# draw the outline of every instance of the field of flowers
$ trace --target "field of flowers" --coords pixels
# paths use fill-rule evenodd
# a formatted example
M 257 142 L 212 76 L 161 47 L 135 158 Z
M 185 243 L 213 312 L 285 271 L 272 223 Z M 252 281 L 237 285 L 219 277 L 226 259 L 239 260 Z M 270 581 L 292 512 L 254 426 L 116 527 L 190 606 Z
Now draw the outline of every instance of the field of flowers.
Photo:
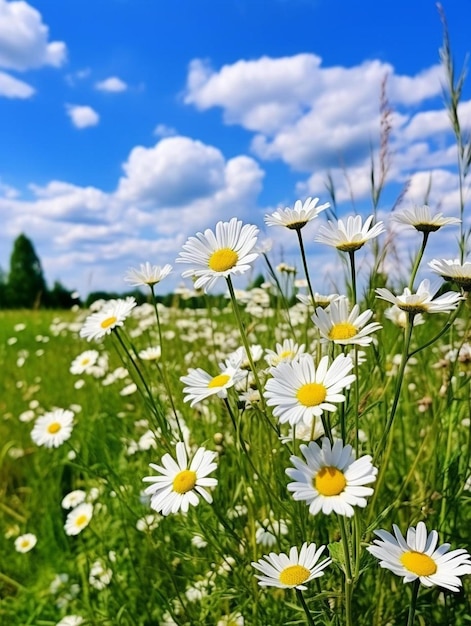
M 343 293 L 316 294 L 304 252 L 304 234 L 327 205 L 311 198 L 266 216 L 266 223 L 299 240 L 301 273 L 283 265 L 275 268 L 258 238 L 258 229 L 235 218 L 188 239 L 177 260 L 197 290 L 180 293 L 170 309 L 156 303 L 155 293 L 172 269 L 145 264 L 128 272 L 125 280 L 148 290 L 149 303 L 138 307 L 133 298 L 94 303 L 92 309 L 64 312 L 4 312 L 0 314 L 0 473 L 0 623 L 5 625 L 268 626 L 304 624 L 362 626 L 408 624 L 465 626 L 471 622 L 471 475 L 470 312 L 471 264 L 462 258 L 436 259 L 425 268 L 420 266 L 429 237 L 440 237 L 441 228 L 460 228 L 462 220 L 433 212 L 426 206 L 394 212 L 392 219 L 417 232 L 417 254 L 406 285 L 391 285 L 382 271 L 384 224 L 374 217 L 331 220 L 317 228 L 316 240 L 344 258 L 347 275 Z M 181 308 L 179 301 L 215 288 L 228 290 L 224 307 Z M 248 273 L 256 258 L 266 261 L 264 283 L 247 290 L 234 289 L 233 276 Z M 362 255 L 363 283 L 357 286 L 358 255 Z M 415 279 L 419 268 L 430 276 L 420 282 Z

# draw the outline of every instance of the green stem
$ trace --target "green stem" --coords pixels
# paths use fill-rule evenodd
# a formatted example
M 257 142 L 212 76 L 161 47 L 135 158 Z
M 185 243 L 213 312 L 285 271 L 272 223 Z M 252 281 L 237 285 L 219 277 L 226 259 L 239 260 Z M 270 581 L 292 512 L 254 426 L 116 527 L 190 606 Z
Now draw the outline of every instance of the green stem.
M 291 320 L 289 310 L 289 305 L 279 280 L 273 267 L 267 255 L 264 252 L 263 256 L 267 264 L 269 271 L 270 275 L 273 279 L 280 295 L 283 306 L 286 312 L 287 321 L 290 327 L 293 336 L 296 336 Z
M 299 601 L 303 608 L 306 615 L 307 623 L 310 626 L 315 626 L 315 623 L 310 612 L 303 595 L 301 590 L 297 589 L 295 589 L 297 597 Z
M 352 302 L 354 306 L 357 301 L 357 293 L 356 280 L 355 257 L 355 250 L 349 250 L 348 252 L 349 256 L 351 272 L 352 288 Z
M 449 482 L 450 459 L 453 447 L 453 439 L 455 420 L 455 411 L 451 410 L 448 421 L 447 442 L 445 457 L 445 461 L 443 467 L 443 481 L 441 505 L 440 511 L 439 524 L 440 530 L 443 530 L 446 518 L 447 498 L 447 494 Z
M 412 270 L 411 277 L 409 283 L 409 289 L 412 291 L 416 275 L 418 271 L 425 249 L 428 239 L 430 232 L 428 231 L 423 231 L 423 238 L 421 247 L 418 253 Z
M 420 583 L 420 579 L 418 578 L 413 582 L 411 603 L 409 609 L 407 621 L 406 626 L 413 626 L 415 614 L 417 600 Z
M 353 583 L 351 559 L 349 544 L 348 532 L 344 517 L 342 515 L 338 515 L 342 544 L 344 553 L 345 567 L 345 619 L 346 626 L 353 626 L 352 615 L 352 603 Z
M 303 266 L 309 292 L 312 302 L 315 311 L 316 306 L 316 302 L 315 298 L 310 279 L 306 256 L 302 236 L 301 229 L 297 228 L 296 231 L 298 238 Z

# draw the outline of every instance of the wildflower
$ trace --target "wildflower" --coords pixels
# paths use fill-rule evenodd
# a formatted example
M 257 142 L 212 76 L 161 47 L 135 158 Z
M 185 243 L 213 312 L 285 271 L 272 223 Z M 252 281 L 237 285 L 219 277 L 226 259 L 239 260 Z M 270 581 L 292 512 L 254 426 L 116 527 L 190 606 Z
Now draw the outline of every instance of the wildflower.
M 26 553 L 33 549 L 37 542 L 37 538 L 34 534 L 30 533 L 25 534 L 21 535 L 16 538 L 14 543 L 16 551 L 22 553 Z
M 384 530 L 374 531 L 378 538 L 366 549 L 374 556 L 380 560 L 380 566 L 390 570 L 397 575 L 403 577 L 403 583 L 412 582 L 418 578 L 424 586 L 429 587 L 436 585 L 457 592 L 462 584 L 459 576 L 471 573 L 471 557 L 465 549 L 458 549 L 448 552 L 451 545 L 447 543 L 440 545 L 437 549 L 438 535 L 437 530 L 432 530 L 428 535 L 425 523 L 419 522 L 416 528 L 409 527 L 405 539 L 397 525 L 393 525 L 394 535 Z
M 288 433 L 280 438 L 281 443 L 286 444 L 290 444 L 293 442 L 293 438 L 305 441 L 311 441 L 316 440 L 324 434 L 324 427 L 321 418 L 315 415 L 307 424 L 303 421 L 292 426 L 290 428 Z
M 161 355 L 161 350 L 160 346 L 154 346 L 156 347 L 151 347 L 141 350 L 138 355 L 140 359 L 150 361 L 155 361 L 160 359 Z
M 162 267 L 155 265 L 151 265 L 148 261 L 144 264 L 140 264 L 139 269 L 134 268 L 130 268 L 124 277 L 124 281 L 127 282 L 133 286 L 144 286 L 146 285 L 152 287 L 156 284 L 160 283 L 163 279 L 167 277 L 172 270 L 172 266 L 168 264 Z
M 73 509 L 67 516 L 64 527 L 66 534 L 70 536 L 79 534 L 83 529 L 89 525 L 93 515 L 93 506 L 91 503 L 83 502 Z
M 136 523 L 136 528 L 141 532 L 150 532 L 158 527 L 161 518 L 155 515 L 151 514 L 138 519 Z
M 73 419 L 74 415 L 72 411 L 61 409 L 56 409 L 45 414 L 37 419 L 31 433 L 32 440 L 39 446 L 44 446 L 49 448 L 58 447 L 65 441 L 70 438 L 73 428 Z
M 279 209 L 270 215 L 268 214 L 265 215 L 265 223 L 269 226 L 284 226 L 289 229 L 295 230 L 299 230 L 304 227 L 307 223 L 317 218 L 320 212 L 330 207 L 330 202 L 317 206 L 319 198 L 308 197 L 304 202 L 297 200 L 293 208 L 286 207 L 285 209 Z
M 98 351 L 94 350 L 88 350 L 83 352 L 75 358 L 72 362 L 69 370 L 71 374 L 78 375 L 84 373 L 88 373 L 89 369 L 95 365 L 99 357 Z
M 203 288 L 206 292 L 215 285 L 220 277 L 227 278 L 234 274 L 242 274 L 251 269 L 251 263 L 260 255 L 254 251 L 257 240 L 258 227 L 251 225 L 243 225 L 241 221 L 233 218 L 228 222 L 217 222 L 215 233 L 209 229 L 196 234 L 196 237 L 190 237 L 184 245 L 177 262 L 192 264 L 192 268 L 183 272 L 182 276 L 186 277 L 190 276 L 196 278 L 194 285 L 195 289 Z
M 313 357 L 308 354 L 302 354 L 297 361 L 279 363 L 277 367 L 272 369 L 273 378 L 267 381 L 265 389 L 265 397 L 269 406 L 274 406 L 273 414 L 279 418 L 280 423 L 288 422 L 292 425 L 302 422 L 311 423 L 313 417 L 322 415 L 323 411 L 336 411 L 334 403 L 344 402 L 345 396 L 339 392 L 345 387 L 353 382 L 355 378 L 354 374 L 349 374 L 353 367 L 353 363 L 350 357 L 341 354 L 329 365 L 329 357 L 324 355 L 316 369 Z
M 288 534 L 288 526 L 286 521 L 282 519 L 273 519 L 273 515 L 271 514 L 270 518 L 265 519 L 261 522 L 256 523 L 257 526 L 255 536 L 256 543 L 265 547 L 268 548 L 272 546 L 277 542 L 277 537 Z
M 453 217 L 447 218 L 443 217 L 443 213 L 432 214 L 430 207 L 426 205 L 421 206 L 416 206 L 410 209 L 405 209 L 393 214 L 391 219 L 396 222 L 412 226 L 418 231 L 425 233 L 435 232 L 445 225 L 450 225 L 459 224 L 461 220 Z
M 132 310 L 137 304 L 133 296 L 123 299 L 109 300 L 100 311 L 91 314 L 85 321 L 84 325 L 80 331 L 80 336 L 90 341 L 93 339 L 99 339 L 106 335 L 111 333 L 113 329 L 122 326 L 124 321 L 128 317 Z
M 300 449 L 307 463 L 293 455 L 290 459 L 296 469 L 288 468 L 285 473 L 296 482 L 288 484 L 288 491 L 293 492 L 293 500 L 304 500 L 309 506 L 309 511 L 313 516 L 321 511 L 325 514 L 329 514 L 333 511 L 338 514 L 350 517 L 354 514 L 353 506 L 365 507 L 367 503 L 366 498 L 373 493 L 373 488 L 363 486 L 376 480 L 377 469 L 371 463 L 371 456 L 367 455 L 355 460 L 355 455 L 350 445 L 344 446 L 342 440 L 336 440 L 332 447 L 329 440 L 326 436 L 321 447 L 315 442 L 311 442 L 307 445 L 301 444 Z
M 217 622 L 216 626 L 244 626 L 245 622 L 244 618 L 241 613 L 237 612 L 238 613 L 232 613 L 228 615 L 222 617 Z
M 184 402 L 191 401 L 191 407 L 212 395 L 216 395 L 221 398 L 227 398 L 227 389 L 246 377 L 246 374 L 235 361 L 227 360 L 225 364 L 219 364 L 220 369 L 220 373 L 213 377 L 201 368 L 190 368 L 187 375 L 179 379 L 186 385 L 182 391 L 187 394 L 184 398 Z
M 455 309 L 463 298 L 459 293 L 451 291 L 447 292 L 435 299 L 433 297 L 438 289 L 438 285 L 431 285 L 429 280 L 425 279 L 419 285 L 414 295 L 409 288 L 405 288 L 402 295 L 396 296 L 386 288 L 377 288 L 376 293 L 379 298 L 395 304 L 398 308 L 412 315 L 426 312 L 431 313 L 450 312 Z
M 90 569 L 89 576 L 89 584 L 93 587 L 98 590 L 102 590 L 110 584 L 112 577 L 113 573 L 111 569 L 105 567 L 104 563 L 100 560 L 96 560 L 92 565 Z
M 67 509 L 73 508 L 85 501 L 86 496 L 86 492 L 82 490 L 78 489 L 68 493 L 62 500 L 61 504 L 62 508 Z
M 276 342 L 275 351 L 267 349 L 265 351 L 265 359 L 269 366 L 274 367 L 278 365 L 282 362 L 292 361 L 305 352 L 305 344 L 298 345 L 293 339 L 285 339 L 282 344 Z
M 159 476 L 147 476 L 142 480 L 153 484 L 145 489 L 145 494 L 151 495 L 151 508 L 165 516 L 171 513 L 176 513 L 180 510 L 185 513 L 189 510 L 189 505 L 196 506 L 199 501 L 199 496 L 203 497 L 208 503 L 212 503 L 212 495 L 204 488 L 217 486 L 217 479 L 206 477 L 218 467 L 213 461 L 217 454 L 199 447 L 188 467 L 188 458 L 184 443 L 179 441 L 176 445 L 176 452 L 177 462 L 167 453 L 161 458 L 162 466 L 151 463 L 150 467 L 159 473 Z
M 80 616 L 74 615 L 68 615 L 70 616 L 66 616 L 60 620 L 61 621 L 56 624 L 56 626 L 79 626 L 83 623 L 84 619 Z
M 404 329 L 407 327 L 408 321 L 408 315 L 406 311 L 400 309 L 397 305 L 394 305 L 385 310 L 384 314 L 386 318 L 387 318 L 397 326 Z M 425 320 L 422 314 L 419 313 L 414 316 L 413 322 L 414 326 L 420 325 L 425 323 Z
M 376 322 L 365 325 L 372 316 L 374 312 L 369 309 L 360 314 L 359 305 L 355 304 L 350 312 L 347 298 L 340 298 L 330 303 L 327 313 L 322 307 L 317 307 L 316 312 L 311 319 L 318 328 L 322 337 L 328 341 L 332 341 L 337 344 L 344 345 L 354 344 L 364 346 L 368 345 L 372 340 L 370 334 L 382 328 L 380 324 Z
M 346 223 L 340 218 L 336 224 L 329 220 L 327 226 L 321 226 L 315 241 L 329 245 L 334 247 L 341 251 L 349 252 L 353 252 L 359 249 L 368 241 L 376 237 L 385 230 L 381 221 L 377 223 L 371 228 L 370 227 L 373 219 L 372 215 L 367 218 L 362 227 L 362 220 L 361 216 L 357 215 L 348 217 Z
M 320 557 L 325 548 L 324 544 L 317 549 L 315 543 L 309 544 L 305 542 L 298 553 L 297 547 L 292 547 L 288 555 L 284 553 L 278 555 L 273 552 L 265 556 L 257 562 L 252 562 L 252 566 L 263 574 L 255 576 L 259 579 L 259 586 L 272 586 L 280 588 L 294 588 L 300 590 L 307 590 L 305 583 L 324 574 L 324 569 L 331 563 L 331 559 L 327 558 L 318 563 Z
M 437 260 L 435 259 L 428 263 L 429 267 L 435 272 L 439 274 L 446 280 L 453 282 L 467 292 L 471 291 L 471 261 L 467 261 L 462 264 L 459 259 L 449 260 Z
M 315 303 L 316 307 L 327 308 L 331 302 L 340 298 L 341 296 L 338 294 L 331 294 L 327 295 L 314 292 L 314 303 L 310 295 L 298 293 L 296 297 L 301 303 L 307 306 L 311 306 Z

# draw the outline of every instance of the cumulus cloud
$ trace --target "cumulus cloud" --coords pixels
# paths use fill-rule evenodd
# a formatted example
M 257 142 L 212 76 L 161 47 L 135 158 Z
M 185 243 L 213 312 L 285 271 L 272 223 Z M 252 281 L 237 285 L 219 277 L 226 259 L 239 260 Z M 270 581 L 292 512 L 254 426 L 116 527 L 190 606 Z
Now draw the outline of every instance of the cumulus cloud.
M 26 99 L 30 97 L 35 93 L 35 89 L 25 82 L 17 79 L 4 72 L 0 72 L 0 96 L 2 96 L 13 99 L 13 98 Z
M 25 232 L 33 241 L 42 261 L 47 278 L 51 281 L 58 278 L 68 286 L 79 289 L 83 293 L 97 289 L 126 290 L 122 277 L 127 267 L 147 261 L 158 264 L 174 263 L 179 250 L 188 236 L 235 215 L 253 222 L 264 173 L 253 158 L 241 154 L 227 160 L 217 148 L 187 137 L 176 136 L 162 139 L 152 147 L 136 146 L 123 163 L 124 175 L 118 180 L 114 191 L 106 192 L 94 187 L 82 187 L 63 181 L 52 181 L 42 186 L 33 184 L 28 188 L 32 199 L 24 200 L 8 192 L 6 184 L 0 186 L 0 218 L 5 226 L 0 233 L 0 250 L 6 255 L 18 233 Z M 0 265 L 6 267 L 7 257 L 0 257 Z M 173 278 L 178 283 L 178 272 Z
M 84 105 L 78 105 L 66 104 L 66 111 L 75 127 L 81 129 L 97 125 L 100 119 L 99 115 L 92 107 Z
M 7 2 L 6 0 L 0 0 L 0 67 L 22 71 L 47 65 L 58 67 L 65 63 L 67 51 L 65 43 L 60 41 L 49 42 L 49 28 L 43 23 L 41 14 L 26 2 L 22 1 Z
M 118 77 L 114 76 L 95 83 L 95 88 L 100 91 L 115 93 L 126 91 L 128 88 L 128 84 Z

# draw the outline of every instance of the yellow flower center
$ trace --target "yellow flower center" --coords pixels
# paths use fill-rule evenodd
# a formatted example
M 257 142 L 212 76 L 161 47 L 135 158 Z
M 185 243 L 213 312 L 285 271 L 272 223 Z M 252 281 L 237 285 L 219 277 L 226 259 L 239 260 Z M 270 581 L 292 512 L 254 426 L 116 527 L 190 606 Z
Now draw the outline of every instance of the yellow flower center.
M 314 481 L 314 488 L 322 495 L 328 497 L 338 495 L 342 493 L 347 483 L 345 476 L 337 467 L 327 466 L 320 469 L 316 475 Z
M 325 386 L 321 384 L 317 383 L 308 383 L 301 386 L 297 392 L 296 396 L 299 402 L 303 405 L 307 407 L 317 406 L 322 403 L 325 399 L 327 394 Z
M 197 477 L 196 472 L 189 470 L 183 470 L 176 475 L 172 483 L 173 489 L 176 493 L 182 494 L 186 493 L 194 488 L 196 483 Z
M 117 322 L 117 318 L 114 316 L 112 316 L 103 320 L 102 320 L 101 324 L 100 324 L 103 329 L 106 329 L 112 326 Z
M 83 358 L 81 362 L 81 363 L 84 367 L 86 365 L 90 362 L 90 358 Z
M 79 527 L 80 527 L 87 523 L 88 519 L 87 515 L 83 514 L 82 513 L 75 521 L 75 525 Z
M 300 565 L 292 565 L 285 568 L 280 572 L 279 579 L 282 584 L 289 586 L 296 586 L 305 582 L 309 578 L 310 574 L 310 570 Z
M 279 356 L 280 360 L 291 358 L 293 355 L 293 351 L 289 350 L 281 352 Z
M 21 547 L 23 548 L 25 548 L 29 547 L 30 543 L 30 541 L 26 539 L 23 539 L 21 542 Z
M 329 333 L 329 338 L 332 340 L 344 340 L 349 339 L 353 337 L 358 334 L 357 328 L 353 324 L 346 322 L 342 323 L 334 324 Z
M 223 386 L 230 380 L 230 376 L 226 374 L 222 374 L 215 376 L 208 384 L 208 388 L 222 387 Z
M 223 272 L 232 268 L 236 265 L 239 259 L 237 252 L 229 248 L 222 248 L 212 253 L 209 259 L 208 265 L 210 269 L 216 272 Z
M 410 551 L 404 553 L 400 558 L 401 563 L 405 568 L 418 576 L 430 576 L 436 573 L 437 569 L 437 566 L 434 560 L 429 556 L 423 553 L 414 551 Z
M 52 435 L 53 434 L 55 434 L 60 431 L 61 427 L 61 424 L 58 422 L 53 422 L 55 423 L 51 423 L 47 428 L 47 432 Z

